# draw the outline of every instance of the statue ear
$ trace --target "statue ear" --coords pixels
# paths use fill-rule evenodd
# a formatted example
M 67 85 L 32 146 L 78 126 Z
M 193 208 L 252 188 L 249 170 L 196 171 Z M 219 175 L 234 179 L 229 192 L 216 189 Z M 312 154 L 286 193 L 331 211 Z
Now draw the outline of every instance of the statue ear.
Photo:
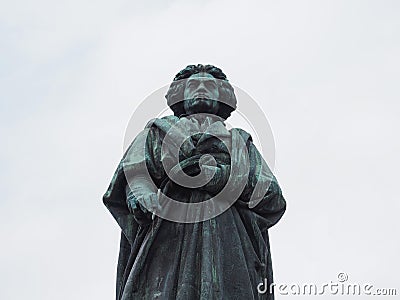
M 219 81 L 221 82 L 219 82 L 221 86 L 219 91 L 220 95 L 220 99 L 223 99 L 223 103 L 221 100 L 219 104 L 220 106 L 218 113 L 219 116 L 225 119 L 227 119 L 231 114 L 235 109 L 236 111 L 237 100 L 232 86 L 227 82 Z
M 174 115 L 179 116 L 185 113 L 184 111 L 183 104 L 183 93 L 185 85 L 185 80 L 178 80 L 172 82 L 165 97 L 167 99 L 167 103 L 168 105 L 174 113 Z

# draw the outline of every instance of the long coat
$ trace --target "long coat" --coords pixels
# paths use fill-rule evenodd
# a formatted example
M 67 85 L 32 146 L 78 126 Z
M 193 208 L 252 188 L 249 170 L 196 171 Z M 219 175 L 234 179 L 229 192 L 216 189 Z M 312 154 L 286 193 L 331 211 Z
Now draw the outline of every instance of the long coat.
M 227 130 L 223 122 L 206 119 L 202 121 L 190 117 L 178 118 L 173 115 L 151 121 L 146 128 L 132 143 L 124 155 L 103 198 L 104 203 L 118 223 L 122 231 L 117 271 L 117 300 L 148 299 L 273 299 L 273 293 L 260 294 L 257 290 L 257 286 L 266 280 L 269 286 L 272 282 L 272 268 L 268 229 L 279 221 L 286 209 L 286 204 L 277 181 L 254 145 L 251 136 L 242 129 Z M 213 179 L 214 184 L 204 188 L 189 188 L 181 186 L 169 178 L 162 162 L 168 155 L 162 153 L 162 144 L 168 131 L 180 122 L 185 126 L 179 126 L 178 133 L 184 136 L 190 136 L 190 128 L 200 129 L 204 134 L 196 134 L 186 140 L 186 145 L 180 147 L 180 162 L 207 154 L 212 154 L 221 170 L 231 170 L 230 162 L 233 155 L 242 155 L 233 149 L 235 144 L 233 140 L 234 133 L 240 136 L 246 145 L 249 167 L 244 188 L 224 211 L 213 218 L 198 222 L 191 223 L 175 222 L 158 216 L 148 222 L 141 222 L 128 207 L 129 197 L 127 190 L 128 183 L 135 186 L 135 180 L 129 183 L 129 173 L 139 174 L 146 169 L 157 189 L 170 197 L 186 203 L 197 202 L 209 199 L 219 193 L 229 177 L 225 172 L 216 173 Z M 188 171 L 195 169 L 194 165 L 189 163 Z M 261 187 L 256 188 L 257 182 L 262 182 Z M 249 205 L 256 198 L 256 205 Z M 167 149 L 175 148 L 172 144 Z

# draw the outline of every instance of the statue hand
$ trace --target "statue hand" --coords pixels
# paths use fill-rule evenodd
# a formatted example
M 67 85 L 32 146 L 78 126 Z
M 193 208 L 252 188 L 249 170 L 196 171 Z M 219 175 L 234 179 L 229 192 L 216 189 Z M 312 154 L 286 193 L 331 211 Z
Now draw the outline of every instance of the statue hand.
M 139 224 L 146 223 L 153 219 L 153 212 L 162 209 L 158 201 L 158 197 L 156 193 L 151 192 L 151 193 L 146 194 L 138 197 L 134 197 L 128 201 L 128 208 L 134 215 Z
M 212 169 L 214 169 L 215 173 L 213 177 L 207 184 L 200 188 L 200 189 L 213 193 L 217 193 L 221 191 L 225 186 L 228 181 L 230 173 L 230 166 L 224 165 L 219 165 L 216 167 L 208 167 L 204 168 L 205 171 L 212 172 Z
M 161 209 L 161 207 L 158 201 L 158 197 L 156 193 L 152 192 L 141 196 L 138 200 L 139 206 L 142 211 L 146 213 L 152 213 L 156 211 Z

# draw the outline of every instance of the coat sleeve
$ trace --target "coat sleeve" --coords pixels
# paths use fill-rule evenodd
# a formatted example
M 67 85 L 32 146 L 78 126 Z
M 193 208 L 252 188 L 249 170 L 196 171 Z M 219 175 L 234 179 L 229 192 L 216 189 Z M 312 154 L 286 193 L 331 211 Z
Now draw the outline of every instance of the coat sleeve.
M 283 215 L 286 209 L 286 202 L 284 198 L 280 187 L 276 178 L 273 174 L 265 161 L 249 137 L 247 141 L 247 146 L 249 158 L 250 168 L 248 180 L 244 190 L 241 195 L 238 201 L 239 205 L 245 206 L 249 209 L 263 218 L 267 228 L 269 228 L 277 223 Z
M 128 197 L 135 197 L 136 193 L 156 192 L 164 176 L 164 174 L 160 159 L 161 153 L 160 131 L 155 127 L 146 127 L 134 140 L 128 148 L 123 157 L 116 170 L 109 186 L 103 197 L 103 201 L 121 228 L 127 239 L 131 244 L 134 240 L 137 224 L 127 205 Z
M 124 273 L 125 273 L 128 261 L 131 254 L 133 244 L 137 234 L 139 226 L 135 220 L 133 214 L 130 213 L 126 203 L 126 194 L 125 190 L 127 183 L 121 162 L 120 162 L 112 178 L 111 182 L 106 192 L 103 197 L 103 202 L 117 222 L 121 230 L 120 248 L 119 252 L 116 282 L 116 294 L 118 299 L 120 293 L 123 285 Z
M 149 187 L 153 177 L 157 182 L 161 180 L 162 174 L 159 168 L 158 162 L 155 161 L 154 154 L 159 152 L 158 141 L 157 139 L 159 134 L 155 128 L 145 128 L 134 140 L 128 148 L 118 166 L 113 176 L 108 188 L 103 197 L 103 202 L 114 218 L 121 229 L 121 238 L 117 272 L 117 298 L 120 294 L 124 283 L 128 261 L 132 254 L 133 249 L 138 245 L 137 239 L 141 231 L 141 227 L 136 220 L 134 215 L 129 209 L 127 204 L 129 193 L 129 186 L 135 187 L 137 184 L 135 178 L 140 177 L 141 184 L 143 181 L 144 174 L 149 176 Z M 142 187 L 143 192 L 148 187 Z

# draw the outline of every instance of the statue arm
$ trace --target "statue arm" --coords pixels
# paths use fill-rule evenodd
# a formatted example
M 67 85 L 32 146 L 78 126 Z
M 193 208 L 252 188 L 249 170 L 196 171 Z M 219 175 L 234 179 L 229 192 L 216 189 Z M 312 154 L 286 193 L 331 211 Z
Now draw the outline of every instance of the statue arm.
M 267 164 L 253 143 L 249 140 L 248 145 L 248 149 L 250 165 L 250 170 L 248 182 L 239 200 L 240 204 L 245 205 L 252 211 L 263 217 L 266 221 L 268 228 L 276 224 L 283 215 L 286 209 L 286 202 L 284 198 L 280 187 L 276 178 L 271 171 Z
M 151 210 L 160 209 L 157 195 L 158 189 L 157 185 L 164 176 L 163 169 L 160 165 L 159 152 L 159 132 L 154 128 L 147 128 L 137 136 L 128 150 L 126 155 L 123 160 L 123 164 L 126 181 L 125 193 L 126 195 L 126 203 L 130 212 L 135 216 L 136 221 L 140 224 L 148 221 L 152 215 Z
M 158 198 L 157 194 L 158 190 L 152 181 L 145 177 L 139 174 L 131 178 L 125 188 L 127 205 L 131 213 L 133 213 L 136 221 L 140 224 L 148 223 L 152 215 L 151 211 L 161 208 L 158 202 Z

